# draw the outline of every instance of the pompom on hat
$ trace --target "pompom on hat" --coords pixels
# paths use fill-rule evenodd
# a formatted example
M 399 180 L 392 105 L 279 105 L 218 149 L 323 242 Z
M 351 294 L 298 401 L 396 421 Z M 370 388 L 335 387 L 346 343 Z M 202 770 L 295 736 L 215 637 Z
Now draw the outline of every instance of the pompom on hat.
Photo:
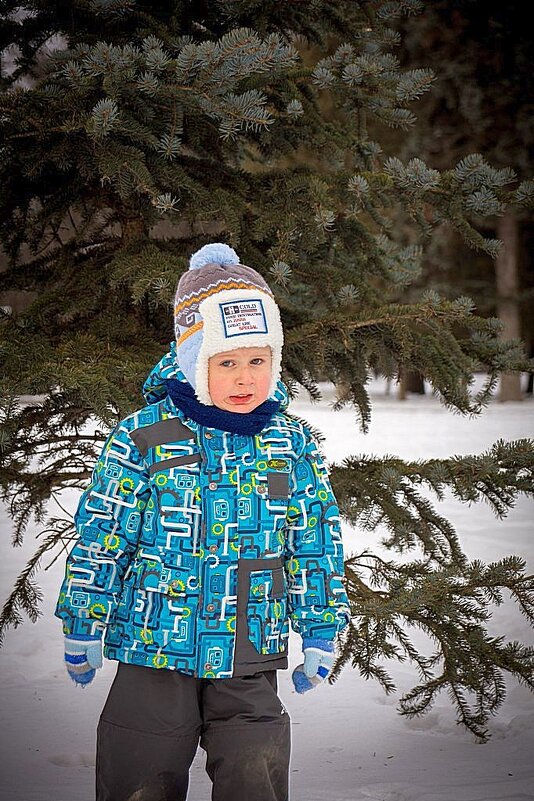
M 180 277 L 175 298 L 174 317 L 178 364 L 200 402 L 207 405 L 213 405 L 208 388 L 208 359 L 218 353 L 245 347 L 257 347 L 270 346 L 272 353 L 272 374 L 269 395 L 273 395 L 280 376 L 283 339 L 283 333 L 279 310 L 269 287 L 261 275 L 253 269 L 240 263 L 237 253 L 225 243 L 213 243 L 204 246 L 191 256 L 189 270 Z

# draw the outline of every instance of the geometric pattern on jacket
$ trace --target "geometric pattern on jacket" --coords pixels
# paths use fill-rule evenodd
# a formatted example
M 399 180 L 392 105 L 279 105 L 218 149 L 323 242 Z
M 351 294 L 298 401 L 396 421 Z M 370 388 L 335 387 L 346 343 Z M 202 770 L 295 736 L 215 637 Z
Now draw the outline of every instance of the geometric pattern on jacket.
M 164 390 L 163 379 L 173 377 L 183 380 L 171 349 L 147 379 L 145 393 L 151 403 L 123 420 L 109 436 L 76 512 L 77 541 L 69 556 L 56 610 L 67 634 L 105 634 L 104 653 L 110 659 L 148 667 L 173 669 L 202 678 L 227 678 L 286 666 L 289 625 L 302 636 L 332 639 L 348 622 L 349 608 L 343 584 L 343 553 L 338 509 L 318 447 L 307 428 L 280 410 L 257 436 L 237 435 L 200 425 L 184 416 Z M 275 397 L 288 405 L 285 390 L 280 383 Z

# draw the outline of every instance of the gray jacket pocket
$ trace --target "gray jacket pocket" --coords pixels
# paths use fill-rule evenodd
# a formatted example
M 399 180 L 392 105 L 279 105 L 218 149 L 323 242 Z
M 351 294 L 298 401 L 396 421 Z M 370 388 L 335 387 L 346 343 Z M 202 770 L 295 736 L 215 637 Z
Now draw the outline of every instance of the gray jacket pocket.
M 284 566 L 284 558 L 242 559 L 238 561 L 238 591 L 236 645 L 235 662 L 250 664 L 268 662 L 282 658 L 287 654 L 287 645 L 289 633 L 289 622 L 287 614 L 287 596 L 285 587 Z
M 277 472 L 268 472 L 267 476 L 268 498 L 274 500 L 288 500 L 289 496 L 289 476 L 287 473 Z

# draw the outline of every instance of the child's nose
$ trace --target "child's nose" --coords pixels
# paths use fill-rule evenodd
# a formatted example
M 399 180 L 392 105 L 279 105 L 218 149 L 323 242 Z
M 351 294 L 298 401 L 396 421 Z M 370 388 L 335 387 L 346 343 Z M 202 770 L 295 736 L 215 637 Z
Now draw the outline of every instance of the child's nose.
M 251 384 L 253 380 L 252 371 L 249 365 L 241 368 L 238 375 L 238 383 L 243 384 Z

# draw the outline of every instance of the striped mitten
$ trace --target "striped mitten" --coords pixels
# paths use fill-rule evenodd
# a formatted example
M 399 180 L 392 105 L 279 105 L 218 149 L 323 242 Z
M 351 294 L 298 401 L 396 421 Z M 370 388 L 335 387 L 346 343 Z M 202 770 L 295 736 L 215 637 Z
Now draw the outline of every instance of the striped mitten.
M 318 638 L 303 638 L 303 645 L 304 663 L 297 666 L 292 673 L 292 680 L 296 691 L 300 694 L 312 689 L 319 684 L 323 683 L 329 675 L 333 667 L 335 655 L 333 641 L 326 640 Z
M 97 636 L 83 635 L 65 635 L 65 662 L 69 675 L 77 685 L 85 686 L 93 680 L 97 669 L 102 667 L 102 644 L 101 637 Z

